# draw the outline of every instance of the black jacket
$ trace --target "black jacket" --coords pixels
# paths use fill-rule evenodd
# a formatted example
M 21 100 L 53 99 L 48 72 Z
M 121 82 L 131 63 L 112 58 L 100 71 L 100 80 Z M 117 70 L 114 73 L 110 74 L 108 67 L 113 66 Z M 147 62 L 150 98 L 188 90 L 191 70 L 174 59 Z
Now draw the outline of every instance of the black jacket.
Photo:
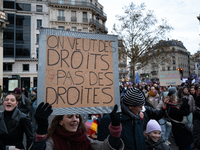
M 166 146 L 165 142 L 162 137 L 156 142 L 156 143 L 151 140 L 147 138 L 145 139 L 146 149 L 149 150 L 171 150 L 171 149 L 167 144 Z
M 142 113 L 144 113 L 143 124 L 143 129 L 146 130 L 146 126 L 148 122 L 150 119 L 154 119 L 158 121 L 159 120 L 164 117 L 165 113 L 165 110 L 163 108 L 160 110 L 155 109 L 149 106 L 145 106 L 145 111 Z
M 200 108 L 197 108 L 194 112 L 193 117 L 194 115 L 194 120 L 193 131 L 194 145 L 195 148 L 200 149 Z
M 123 141 L 125 146 L 125 150 L 144 150 L 146 149 L 145 144 L 143 132 L 143 124 L 141 118 L 140 119 L 139 115 L 133 115 L 123 103 L 121 103 L 122 105 L 121 109 L 122 111 L 120 114 L 120 120 L 122 127 L 121 138 Z M 97 139 L 101 141 L 105 140 L 106 138 L 110 133 L 108 127 L 111 122 L 110 115 L 108 114 L 101 119 L 99 126 L 98 124 L 98 137 Z
M 185 129 L 183 128 L 184 124 L 178 123 L 171 121 L 172 125 L 172 132 L 174 136 L 175 142 L 177 146 L 182 148 L 187 147 L 192 144 L 193 140 L 193 137 L 191 133 Z M 180 109 L 178 109 L 175 105 L 171 104 L 169 104 L 167 105 L 167 109 L 169 117 L 177 121 L 181 121 L 180 122 L 183 120 L 183 116 L 188 116 L 190 112 L 190 107 L 187 101 L 185 103 L 184 101 Z
M 22 143 L 23 139 L 23 135 L 24 133 L 26 134 L 27 148 L 31 145 L 34 140 L 32 130 L 30 121 L 28 117 L 17 108 L 16 108 L 13 113 L 12 118 L 9 122 L 7 128 L 4 119 L 4 113 L 3 111 L 0 115 L 0 140 L 4 146 L 9 145 L 16 146 L 16 148 L 20 149 L 24 149 L 24 147 Z

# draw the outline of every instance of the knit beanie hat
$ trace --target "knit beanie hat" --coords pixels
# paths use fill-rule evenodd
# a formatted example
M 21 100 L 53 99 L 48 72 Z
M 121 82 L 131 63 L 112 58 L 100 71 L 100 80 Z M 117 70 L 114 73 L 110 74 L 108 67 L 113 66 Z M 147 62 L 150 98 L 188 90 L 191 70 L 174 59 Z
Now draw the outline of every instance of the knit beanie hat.
M 169 89 L 168 87 L 169 94 L 168 92 L 168 96 L 175 95 L 176 95 L 177 92 L 176 87 L 170 87 Z
M 140 90 L 135 88 L 131 88 L 130 90 L 125 93 L 127 94 L 125 94 L 123 99 L 123 103 L 128 106 L 141 106 L 145 104 L 145 98 L 143 94 Z
M 149 133 L 153 131 L 161 131 L 161 128 L 157 121 L 153 119 L 152 119 L 147 123 L 146 132 L 147 133 Z
M 22 90 L 18 87 L 14 89 L 13 92 L 13 93 L 17 94 L 21 94 L 22 92 Z

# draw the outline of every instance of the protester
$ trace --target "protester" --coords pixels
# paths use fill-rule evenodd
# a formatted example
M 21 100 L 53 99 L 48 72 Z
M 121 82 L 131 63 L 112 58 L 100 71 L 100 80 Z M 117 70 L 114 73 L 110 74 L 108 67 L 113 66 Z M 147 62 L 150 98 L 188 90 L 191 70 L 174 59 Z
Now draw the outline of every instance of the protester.
M 18 109 L 22 112 L 26 114 L 28 114 L 30 110 L 30 104 L 28 98 L 23 95 L 21 89 L 18 87 L 14 89 L 13 93 L 15 93 L 17 98 L 18 104 Z
M 5 110 L 0 115 L 0 140 L 2 143 L 4 147 L 9 145 L 16 146 L 16 148 L 20 149 L 24 149 L 24 145 L 22 144 L 23 140 L 23 136 L 25 132 L 26 138 L 27 146 L 27 150 L 33 142 L 34 141 L 32 132 L 31 125 L 29 118 L 17 108 L 18 102 L 15 94 L 11 93 L 10 93 L 4 98 L 3 105 Z
M 194 112 L 194 119 L 193 132 L 194 144 L 194 148 L 192 149 L 199 150 L 200 148 L 200 101 L 196 101 L 195 103 L 197 107 L 195 111 Z
M 190 112 L 190 107 L 188 103 L 188 99 L 186 98 L 182 98 L 182 105 L 180 109 L 178 107 L 178 102 L 177 97 L 175 94 L 171 94 L 170 91 L 168 95 L 169 97 L 169 102 L 167 105 L 167 115 L 171 121 L 172 125 L 172 131 L 176 145 L 179 147 L 179 150 L 191 150 L 191 145 L 193 141 L 192 134 L 192 133 L 183 128 L 184 124 L 183 123 L 179 123 L 177 122 L 182 122 L 184 116 L 188 116 Z
M 25 95 L 28 99 L 28 93 L 24 87 L 22 87 L 22 94 Z
M 117 104 L 114 109 L 110 115 L 112 122 L 109 127 L 110 131 L 110 134 L 104 142 L 101 142 L 97 140 L 93 140 L 86 136 L 85 127 L 82 121 L 81 115 L 76 114 L 70 115 L 61 115 L 55 116 L 51 123 L 48 134 L 47 135 L 48 122 L 48 118 L 49 116 L 52 112 L 53 111 L 50 105 L 47 102 L 44 106 L 44 103 L 41 103 L 38 107 L 36 111 L 35 118 L 37 120 L 38 126 L 36 137 L 35 141 L 33 145 L 33 150 L 54 150 L 52 149 L 59 150 L 103 150 L 101 149 L 110 150 L 116 149 L 120 150 L 124 149 L 124 145 L 122 141 L 119 137 L 120 137 L 121 131 L 122 129 L 120 123 L 119 115 L 116 114 L 117 108 Z
M 146 149 L 149 150 L 171 150 L 171 148 L 167 145 L 166 144 L 161 135 L 161 128 L 157 121 L 151 119 L 147 124 L 146 132 L 146 136 L 147 138 L 145 139 Z
M 120 120 L 123 129 L 121 134 L 121 138 L 124 142 L 125 146 L 124 150 L 145 150 L 145 145 L 143 131 L 143 125 L 142 120 L 139 115 L 140 110 L 141 112 L 142 107 L 145 103 L 145 98 L 140 90 L 135 88 L 131 88 L 125 95 L 121 102 L 121 107 Z M 105 115 L 101 120 L 99 125 L 98 126 L 98 140 L 103 141 L 109 134 L 109 132 L 108 127 L 111 121 L 110 115 Z
M 169 145 L 172 143 L 168 140 L 169 138 L 169 137 L 171 130 L 171 122 L 169 122 L 169 118 L 168 120 L 166 115 L 163 115 L 165 116 L 161 119 L 159 121 L 161 128 L 162 129 L 161 132 L 162 137 L 167 145 Z M 158 104 L 156 109 L 160 110 L 161 109 L 162 109 L 164 99 L 165 100 L 169 98 L 166 98 L 169 92 L 170 91 L 165 91 L 164 89 L 161 94 L 162 96 L 160 97 L 159 104 Z M 174 91 L 173 94 L 175 94 Z
M 195 102 L 193 96 L 191 95 L 190 94 L 187 87 L 183 87 L 182 89 L 179 89 L 178 95 L 180 107 L 179 105 L 180 108 L 182 103 L 182 98 L 186 98 L 189 99 L 188 103 L 190 106 L 190 112 L 192 112 L 193 113 L 195 109 Z
M 196 99 L 197 95 L 194 87 L 191 87 L 190 89 L 190 93 L 193 97 L 194 101 Z
M 159 95 L 156 91 L 154 86 L 152 86 L 151 85 L 150 90 L 147 94 L 146 92 L 146 95 L 145 95 L 148 102 L 152 104 L 154 108 L 156 108 L 159 102 Z

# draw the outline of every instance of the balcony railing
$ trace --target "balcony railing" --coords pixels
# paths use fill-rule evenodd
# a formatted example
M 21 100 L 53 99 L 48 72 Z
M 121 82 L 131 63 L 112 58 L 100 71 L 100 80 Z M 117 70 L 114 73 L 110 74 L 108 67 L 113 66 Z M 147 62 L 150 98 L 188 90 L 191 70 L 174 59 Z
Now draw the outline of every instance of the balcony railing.
M 94 24 L 103 29 L 107 31 L 108 31 L 108 27 L 107 29 L 103 24 L 100 24 L 97 20 L 91 19 L 90 18 L 90 23 Z
M 92 8 L 98 13 L 102 15 L 107 18 L 107 15 L 99 8 L 93 4 L 89 2 L 76 2 L 76 1 L 73 3 L 65 1 L 62 1 L 62 5 L 74 6 L 83 7 L 87 7 Z M 60 5 L 60 1 L 58 0 L 50 0 L 49 3 L 50 4 L 56 4 Z
M 63 16 L 58 16 L 58 21 L 65 21 L 65 17 Z
M 83 18 L 83 22 L 88 22 L 88 18 Z
M 71 17 L 71 21 L 73 22 L 77 22 L 77 18 L 75 17 Z
M 126 67 L 128 65 L 126 63 L 120 62 L 118 66 L 121 67 Z

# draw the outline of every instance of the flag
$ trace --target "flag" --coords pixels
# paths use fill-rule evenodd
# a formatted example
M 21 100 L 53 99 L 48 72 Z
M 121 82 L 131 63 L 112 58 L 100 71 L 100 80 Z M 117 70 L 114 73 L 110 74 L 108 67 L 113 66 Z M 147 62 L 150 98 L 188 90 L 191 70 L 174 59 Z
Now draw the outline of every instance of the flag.
M 196 68 L 198 68 L 199 65 L 197 63 L 193 66 Z
M 138 72 L 136 73 L 135 84 L 137 84 L 141 81 L 140 80 Z

